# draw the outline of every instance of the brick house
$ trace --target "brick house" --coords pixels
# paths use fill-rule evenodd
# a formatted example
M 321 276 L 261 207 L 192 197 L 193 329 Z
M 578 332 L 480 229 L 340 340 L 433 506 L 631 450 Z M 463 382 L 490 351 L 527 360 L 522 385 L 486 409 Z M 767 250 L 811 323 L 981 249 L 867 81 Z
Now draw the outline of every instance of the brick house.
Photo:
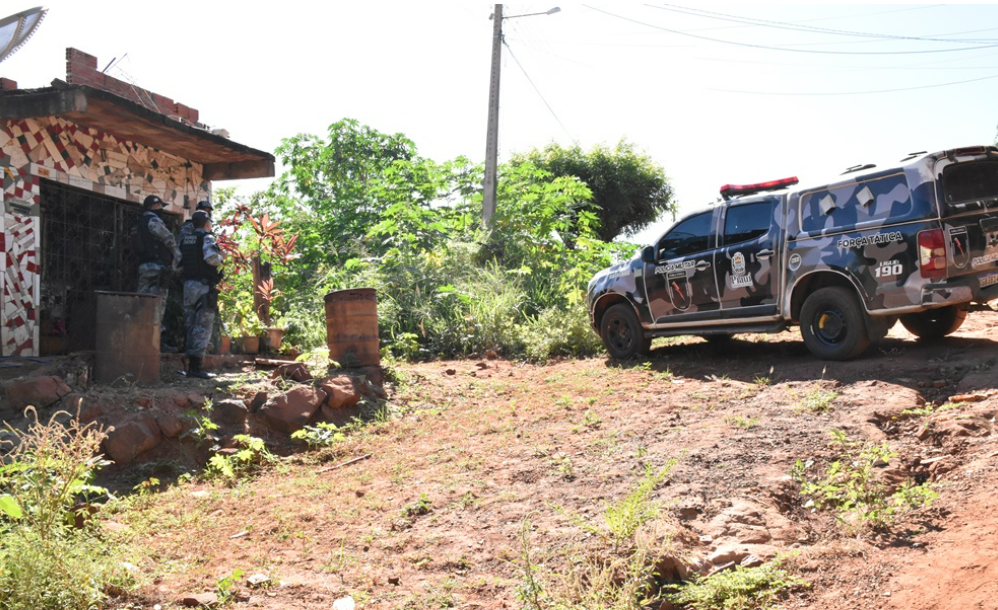
M 198 110 L 99 72 L 97 58 L 72 48 L 67 50 L 67 77 L 41 89 L 18 89 L 16 82 L 0 77 L 0 170 L 4 205 L 0 223 L 0 277 L 3 286 L 0 308 L 0 352 L 4 356 L 39 356 L 89 348 L 92 338 L 94 290 L 135 291 L 137 268 L 130 233 L 145 197 L 154 193 L 163 199 L 176 224 L 192 214 L 197 202 L 210 196 L 212 181 L 274 176 L 274 156 L 229 140 L 224 132 L 211 132 L 199 120 Z

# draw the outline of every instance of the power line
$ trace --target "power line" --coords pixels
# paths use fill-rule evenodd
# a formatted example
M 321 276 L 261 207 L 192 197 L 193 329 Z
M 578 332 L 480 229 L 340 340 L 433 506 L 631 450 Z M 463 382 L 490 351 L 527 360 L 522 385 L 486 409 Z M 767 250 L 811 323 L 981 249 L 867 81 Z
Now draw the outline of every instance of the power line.
M 503 38 L 503 44 L 509 52 L 510 55 L 523 73 L 542 101 L 569 138 L 574 141 L 575 139 L 562 122 L 551 106 L 544 97 L 522 65 L 516 57 L 511 48 Z
M 965 39 L 922 37 L 882 34 L 825 28 L 796 24 L 788 22 L 774 21 L 740 16 L 671 4 L 659 5 L 645 4 L 649 7 L 682 14 L 769 28 L 843 36 L 892 40 L 936 42 L 958 42 L 980 44 L 998 43 L 998 39 Z
M 934 88 L 971 83 L 998 78 L 998 74 L 990 76 L 968 80 L 937 84 L 893 89 L 877 90 L 853 92 L 771 92 L 708 88 L 706 90 L 719 92 L 758 95 L 791 96 L 836 96 L 861 95 L 900 92 Z
M 668 28 L 613 13 L 588 5 L 582 5 L 591 10 L 626 21 L 674 34 L 717 43 L 743 47 L 787 52 L 838 55 L 899 55 L 955 52 L 984 49 L 998 47 L 998 44 L 970 47 L 928 50 L 896 51 L 884 51 L 880 52 L 866 51 L 834 51 L 810 49 L 799 49 L 783 47 L 777 47 L 732 41 L 698 35 Z
M 945 6 L 944 4 L 939 4 L 935 5 L 925 5 L 880 11 L 859 13 L 821 17 L 799 20 L 791 23 L 798 24 L 820 21 L 824 21 L 848 19 L 853 19 L 857 17 L 865 17 L 902 12 L 935 8 Z M 701 31 L 731 29 L 739 29 L 752 26 L 736 26 L 719 26 L 699 28 L 692 31 Z M 981 31 L 989 31 L 993 28 L 989 28 Z M 963 32 L 967 34 L 973 32 Z

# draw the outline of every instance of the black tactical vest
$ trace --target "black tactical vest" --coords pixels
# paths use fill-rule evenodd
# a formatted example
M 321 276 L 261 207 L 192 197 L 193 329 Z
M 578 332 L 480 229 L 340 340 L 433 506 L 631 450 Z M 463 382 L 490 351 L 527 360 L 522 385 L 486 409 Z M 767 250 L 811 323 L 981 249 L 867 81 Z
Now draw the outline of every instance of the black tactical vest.
M 140 263 L 157 263 L 164 266 L 170 266 L 173 261 L 173 255 L 170 249 L 152 234 L 149 230 L 149 224 L 155 216 L 150 214 L 143 214 L 136 224 L 135 245 L 138 255 Z
M 219 270 L 205 261 L 203 248 L 205 236 L 209 233 L 202 229 L 197 229 L 192 233 L 184 236 L 181 240 L 179 247 L 182 255 L 181 264 L 182 269 L 181 276 L 184 280 L 198 280 L 205 281 L 211 284 L 216 284 L 221 278 Z

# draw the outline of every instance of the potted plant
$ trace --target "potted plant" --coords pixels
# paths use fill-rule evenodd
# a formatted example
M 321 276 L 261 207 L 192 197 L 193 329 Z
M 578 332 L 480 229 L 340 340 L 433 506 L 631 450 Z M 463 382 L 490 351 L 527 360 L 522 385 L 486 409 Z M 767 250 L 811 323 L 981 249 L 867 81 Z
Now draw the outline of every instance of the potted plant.
M 244 354 L 254 355 L 260 352 L 260 339 L 265 330 L 263 325 L 255 315 L 251 315 L 243 319 L 243 323 L 239 327 L 240 331 L 238 340 L 240 344 L 241 350 Z

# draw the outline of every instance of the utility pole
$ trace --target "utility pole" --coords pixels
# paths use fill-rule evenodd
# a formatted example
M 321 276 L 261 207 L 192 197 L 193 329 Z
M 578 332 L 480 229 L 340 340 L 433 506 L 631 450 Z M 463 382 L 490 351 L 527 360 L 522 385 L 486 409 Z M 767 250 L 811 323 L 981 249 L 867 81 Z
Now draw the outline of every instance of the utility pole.
M 504 17 L 502 4 L 496 4 L 492 17 L 494 24 L 491 71 L 489 106 L 487 133 L 485 171 L 483 183 L 483 224 L 490 229 L 492 225 L 492 219 L 496 210 L 497 193 L 498 139 L 501 54 L 503 41 L 502 26 L 503 19 L 508 19 L 541 15 L 550 15 L 560 12 L 560 7 L 554 7 L 544 12 L 515 15 Z
M 492 18 L 494 23 L 489 104 L 487 131 L 485 170 L 483 185 L 483 224 L 487 227 L 491 227 L 493 217 L 496 210 L 497 186 L 497 169 L 500 81 L 502 34 L 503 4 L 496 4 Z

